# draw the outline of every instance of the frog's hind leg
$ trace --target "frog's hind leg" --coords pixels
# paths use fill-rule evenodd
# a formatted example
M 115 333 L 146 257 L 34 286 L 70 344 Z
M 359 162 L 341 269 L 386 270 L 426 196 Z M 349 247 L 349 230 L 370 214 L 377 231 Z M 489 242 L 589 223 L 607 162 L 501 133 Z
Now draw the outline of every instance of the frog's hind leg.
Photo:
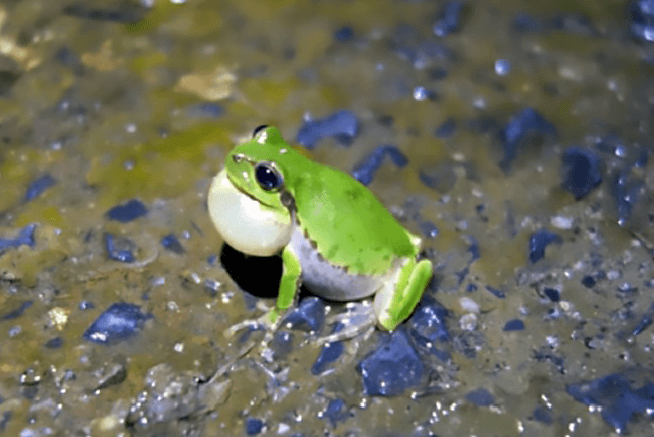
M 391 331 L 395 329 L 400 323 L 409 317 L 420 300 L 429 281 L 432 275 L 432 265 L 430 261 L 426 259 L 419 262 L 413 258 L 408 258 L 399 270 L 395 281 L 390 281 L 375 295 L 374 306 L 378 323 L 385 329 Z

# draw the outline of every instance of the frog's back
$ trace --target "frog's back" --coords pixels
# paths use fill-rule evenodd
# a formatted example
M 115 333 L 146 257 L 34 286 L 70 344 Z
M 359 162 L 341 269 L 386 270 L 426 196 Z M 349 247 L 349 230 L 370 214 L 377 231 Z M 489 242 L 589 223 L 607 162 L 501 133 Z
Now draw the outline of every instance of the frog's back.
M 309 239 L 315 243 L 318 251 L 329 262 L 336 265 L 347 266 L 351 274 L 382 274 L 388 271 L 399 257 L 415 257 L 418 250 L 412 237 L 370 191 L 347 174 L 328 166 L 313 163 L 306 171 L 296 175 L 292 184 L 292 194 L 295 198 L 297 214 L 301 226 Z

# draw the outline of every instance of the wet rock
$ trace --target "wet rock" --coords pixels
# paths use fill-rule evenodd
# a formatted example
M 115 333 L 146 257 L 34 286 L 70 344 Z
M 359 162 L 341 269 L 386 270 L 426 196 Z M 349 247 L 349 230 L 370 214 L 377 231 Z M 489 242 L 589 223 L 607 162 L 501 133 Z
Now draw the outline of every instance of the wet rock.
M 546 247 L 554 242 L 561 243 L 562 241 L 561 237 L 553 233 L 543 229 L 532 234 L 529 240 L 529 258 L 531 263 L 535 263 L 544 257 Z
M 300 128 L 295 141 L 311 150 L 322 138 L 333 137 L 339 142 L 345 145 L 350 145 L 358 131 L 358 121 L 356 116 L 352 111 L 342 110 L 324 118 L 307 120 Z
M 105 312 L 101 314 L 83 334 L 83 338 L 89 341 L 102 344 L 111 345 L 128 339 L 136 335 L 142 328 L 145 322 L 153 316 L 143 313 L 138 305 L 127 303 L 114 303 Z
M 410 345 L 406 336 L 401 330 L 396 330 L 385 340 L 381 346 L 358 364 L 357 369 L 361 374 L 363 379 L 364 393 L 368 395 L 377 395 L 390 396 L 399 394 L 408 388 L 419 384 L 423 374 L 424 366 L 416 350 Z
M 245 431 L 248 436 L 252 436 L 260 434 L 264 428 L 264 423 L 261 419 L 253 418 L 247 418 L 245 422 Z
M 500 299 L 502 299 L 506 298 L 506 293 L 502 290 L 498 288 L 488 285 L 487 284 L 484 288 L 496 297 Z
M 28 308 L 32 306 L 34 300 L 29 300 L 23 302 L 15 309 L 9 311 L 1 316 L 0 317 L 2 321 L 15 319 L 23 315 L 24 311 Z
M 438 138 L 445 139 L 451 138 L 455 134 L 457 125 L 455 120 L 450 117 L 445 120 L 440 126 L 438 126 L 434 132 L 434 136 Z
M 511 69 L 511 64 L 508 60 L 504 59 L 499 59 L 495 61 L 494 67 L 495 73 L 499 76 L 505 76 L 510 73 Z
M 115 7 L 103 7 L 93 4 L 93 2 L 83 2 L 79 1 L 71 4 L 63 8 L 63 13 L 74 17 L 91 20 L 123 23 L 130 24 L 136 23 L 142 19 L 147 11 L 147 9 L 138 5 L 124 2 L 116 3 Z
M 14 238 L 0 238 L 0 256 L 6 250 L 10 248 L 17 248 L 24 245 L 31 247 L 35 247 L 34 232 L 37 225 L 33 223 L 26 226 L 19 231 L 18 235 Z
M 541 32 L 545 30 L 545 26 L 543 22 L 534 18 L 532 15 L 524 13 L 516 13 L 513 20 L 512 26 L 514 31 L 521 32 Z
M 444 194 L 448 192 L 455 186 L 457 179 L 456 171 L 452 162 L 442 162 L 440 164 L 421 169 L 419 173 L 419 179 L 424 185 L 441 193 Z
M 315 296 L 311 296 L 302 300 L 299 305 L 288 314 L 284 319 L 282 323 L 282 327 L 290 324 L 290 328 L 312 332 L 320 332 L 324 324 L 325 318 L 325 304 L 323 300 Z
M 184 249 L 180 242 L 174 234 L 170 234 L 165 236 L 161 240 L 161 245 L 167 250 L 171 252 L 175 253 L 179 255 L 184 253 Z
M 544 362 L 552 364 L 560 374 L 566 374 L 565 364 L 565 360 L 564 356 L 556 354 L 550 348 L 544 347 L 535 351 L 533 355 L 536 360 L 540 362 Z
M 60 337 L 56 337 L 47 341 L 44 345 L 46 348 L 51 349 L 56 349 L 60 348 L 63 344 L 64 343 L 62 338 Z
M 438 14 L 439 18 L 432 28 L 434 34 L 439 37 L 444 37 L 451 33 L 458 31 L 461 25 L 461 13 L 465 5 L 464 1 L 452 0 L 443 4 Z
M 56 180 L 49 174 L 45 174 L 32 182 L 28 187 L 24 197 L 24 201 L 30 201 L 36 198 L 45 191 L 56 184 Z
M 121 384 L 127 378 L 127 369 L 124 363 L 112 362 L 103 366 L 94 372 L 94 375 L 97 379 L 97 384 L 94 390 L 100 390 L 115 385 Z
M 293 349 L 293 333 L 286 331 L 276 331 L 274 334 L 273 339 L 270 345 L 275 354 L 274 359 L 279 359 L 289 354 Z
M 122 237 L 115 237 L 114 235 L 105 232 L 103 235 L 108 258 L 111 260 L 127 263 L 131 263 L 135 261 L 135 258 L 133 253 L 134 245 L 129 239 Z
M 348 410 L 344 400 L 341 398 L 336 398 L 334 399 L 330 399 L 325 410 L 319 413 L 318 417 L 325 420 L 329 422 L 332 427 L 336 427 L 339 422 L 343 422 L 352 416 Z
M 424 296 L 407 322 L 409 334 L 413 337 L 428 342 L 449 342 L 451 339 L 447 325 L 448 310 L 430 296 Z
M 504 333 L 505 332 L 518 331 L 523 331 L 525 328 L 524 322 L 521 320 L 517 319 L 514 319 L 507 321 L 503 328 Z
M 633 388 L 633 384 L 624 374 L 614 373 L 589 381 L 566 385 L 566 391 L 578 401 L 590 405 L 600 406 L 602 418 L 620 434 L 627 434 L 627 425 L 636 414 L 640 415 L 645 414 L 651 417 L 654 410 L 654 384 L 649 381 L 639 388 Z
M 486 347 L 487 343 L 482 333 L 478 331 L 465 331 L 453 338 L 453 347 L 454 351 L 460 353 L 467 358 L 474 359 L 479 351 Z
M 471 391 L 466 394 L 465 397 L 468 401 L 478 406 L 487 406 L 492 405 L 494 401 L 494 397 L 487 389 L 483 388 L 479 388 Z
M 504 145 L 504 156 L 500 163 L 500 167 L 505 171 L 509 170 L 512 162 L 516 157 L 518 148 L 526 142 L 531 136 L 556 136 L 557 134 L 554 125 L 541 116 L 537 111 L 532 108 L 526 108 L 513 116 L 503 129 L 501 133 L 501 138 Z
M 433 222 L 429 221 L 424 221 L 419 224 L 419 227 L 423 235 L 424 235 L 428 238 L 434 238 L 438 236 L 440 232 L 438 228 Z
M 640 319 L 636 325 L 631 331 L 631 336 L 635 336 L 640 334 L 652 325 L 654 321 L 654 304 L 642 315 Z
M 108 210 L 106 214 L 108 219 L 126 223 L 134 220 L 140 217 L 147 215 L 148 211 L 145 205 L 139 199 L 132 199 L 123 204 L 117 205 Z
M 391 38 L 391 44 L 393 49 L 400 58 L 406 60 L 416 69 L 421 70 L 431 66 L 433 74 L 432 79 L 441 79 L 447 76 L 447 70 L 441 66 L 437 66 L 434 64 L 446 64 L 456 56 L 451 49 L 436 38 L 422 38 L 413 26 L 403 24 L 399 24 L 395 29 Z
M 354 30 L 349 26 L 343 26 L 335 31 L 333 36 L 335 41 L 340 42 L 346 42 L 351 41 L 354 37 Z
M 645 192 L 645 184 L 641 179 L 631 174 L 631 169 L 627 168 L 617 172 L 612 178 L 610 186 L 612 195 L 615 200 L 618 223 L 623 227 L 631 217 L 635 207 L 643 200 Z
M 595 278 L 589 275 L 583 277 L 581 283 L 587 288 L 591 288 L 595 286 L 596 282 Z
M 228 397 L 231 381 L 227 379 L 221 379 L 218 374 L 203 383 L 196 375 L 189 372 L 175 372 L 170 364 L 164 363 L 155 366 L 148 370 L 144 383 L 145 387 L 132 403 L 126 421 L 126 426 L 142 432 L 148 429 L 157 429 L 157 425 L 173 422 L 179 422 L 190 421 L 209 411 L 213 411 L 219 403 L 223 402 Z
M 560 300 L 560 292 L 557 290 L 553 288 L 546 287 L 543 291 L 543 292 L 548 298 L 551 302 L 559 302 Z
M 630 2 L 631 22 L 631 32 L 634 37 L 640 40 L 648 42 L 654 41 L 654 8 L 651 0 L 636 0 Z
M 386 145 L 384 146 L 379 146 L 359 164 L 354 169 L 352 172 L 353 177 L 364 185 L 369 185 L 372 181 L 377 171 L 381 166 L 386 156 L 388 156 L 393 164 L 400 168 L 405 166 L 408 162 L 406 157 L 395 145 Z
M 333 367 L 332 364 L 336 363 L 341 356 L 344 350 L 343 342 L 338 341 L 330 343 L 324 345 L 320 353 L 311 367 L 311 373 L 314 375 L 318 375 Z M 339 322 L 334 327 L 332 334 L 339 332 L 344 328 L 343 324 Z
M 589 37 L 595 37 L 601 34 L 599 33 L 589 17 L 580 13 L 558 13 L 551 20 L 551 24 L 553 29 L 570 33 L 575 35 Z
M 186 108 L 186 112 L 189 118 L 204 119 L 215 119 L 220 117 L 224 112 L 224 107 L 214 103 L 206 102 L 201 104 L 192 105 Z
M 598 156 L 591 152 L 575 147 L 571 147 L 565 151 L 562 157 L 562 184 L 563 188 L 573 194 L 576 200 L 579 200 L 586 196 L 591 190 L 599 185 L 602 181 L 602 175 L 601 171 L 602 161 Z

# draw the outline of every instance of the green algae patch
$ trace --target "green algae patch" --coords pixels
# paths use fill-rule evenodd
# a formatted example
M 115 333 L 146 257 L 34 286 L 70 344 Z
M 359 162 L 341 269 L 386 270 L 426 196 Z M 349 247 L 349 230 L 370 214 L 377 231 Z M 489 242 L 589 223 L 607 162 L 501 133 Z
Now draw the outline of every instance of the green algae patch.
M 141 20 L 135 23 L 130 23 L 125 25 L 124 28 L 127 33 L 131 35 L 135 35 L 147 33 L 154 30 L 162 23 L 166 22 L 171 17 L 183 10 L 182 6 L 167 2 L 156 2 L 155 5 L 147 16 Z
M 203 123 L 192 129 L 174 134 L 167 138 L 155 140 L 129 149 L 123 149 L 107 163 L 106 157 L 93 157 L 85 179 L 88 184 L 100 190 L 98 201 L 99 206 L 105 209 L 124 199 L 135 197 L 147 200 L 180 196 L 193 189 L 197 180 L 207 176 L 199 171 L 200 167 L 207 159 L 205 152 L 206 146 L 229 142 L 225 128 L 215 123 Z
M 58 207 L 54 206 L 44 205 L 36 203 L 31 203 L 26 206 L 22 213 L 18 216 L 14 222 L 14 225 L 18 227 L 22 227 L 34 222 L 45 223 L 52 226 L 59 226 L 65 223 Z
M 141 146 L 143 153 L 157 153 L 166 158 L 177 160 L 184 160 L 197 167 L 206 160 L 205 151 L 206 146 L 212 144 L 231 144 L 227 133 L 232 131 L 230 126 L 213 122 L 208 122 L 204 123 L 200 123 L 190 129 L 172 134 L 169 137 L 155 140 Z
M 20 151 L 12 150 L 0 156 L 0 183 L 2 187 L 2 196 L 0 196 L 0 211 L 8 210 L 21 202 L 24 198 L 27 189 L 30 183 L 46 172 L 46 170 L 54 163 L 64 160 L 64 153 L 57 151 L 42 151 L 22 148 Z
M 125 31 L 129 34 L 134 35 L 147 33 L 156 29 L 168 31 L 182 35 L 186 37 L 196 38 L 215 33 L 217 29 L 221 28 L 223 24 L 223 20 L 219 10 L 214 3 L 202 3 L 193 8 L 183 7 L 183 5 L 175 4 L 168 2 L 157 2 L 148 15 L 148 16 L 136 23 L 132 23 L 125 25 Z
M 148 70 L 152 68 L 158 67 L 164 65 L 168 62 L 168 57 L 163 53 L 157 52 L 159 53 L 150 53 L 146 55 L 137 57 L 132 60 L 130 64 L 132 71 L 142 75 Z
M 290 77 L 283 80 L 268 80 L 257 78 L 244 79 L 239 81 L 239 88 L 247 98 L 248 101 L 256 102 L 266 109 L 260 109 L 260 113 L 267 114 L 276 113 L 279 109 L 284 107 L 284 103 L 288 101 L 290 93 L 299 88 L 299 81 L 295 77 Z
M 25 245 L 10 249 L 0 256 L 0 278 L 9 281 L 20 281 L 24 286 L 31 287 L 36 285 L 39 274 L 58 265 L 71 255 L 67 239 L 53 226 L 39 224 L 34 231 L 35 247 Z M 3 236 L 9 232 L 2 231 Z

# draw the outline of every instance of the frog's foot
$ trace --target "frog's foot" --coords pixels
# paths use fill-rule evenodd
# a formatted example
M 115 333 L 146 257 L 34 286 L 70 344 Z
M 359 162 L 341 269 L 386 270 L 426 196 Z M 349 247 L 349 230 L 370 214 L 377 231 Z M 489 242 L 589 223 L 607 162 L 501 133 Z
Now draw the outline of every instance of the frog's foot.
M 248 319 L 233 325 L 223 332 L 226 337 L 232 337 L 237 333 L 245 329 L 259 330 L 263 330 L 267 333 L 275 332 L 279 326 L 286 311 L 283 311 L 273 308 L 260 317 L 255 319 Z
M 376 317 L 373 306 L 369 299 L 361 302 L 351 302 L 346 305 L 346 312 L 330 316 L 326 322 L 341 327 L 337 331 L 327 336 L 319 338 L 315 341 L 322 344 L 335 342 L 353 338 L 365 332 L 374 330 L 376 323 Z

